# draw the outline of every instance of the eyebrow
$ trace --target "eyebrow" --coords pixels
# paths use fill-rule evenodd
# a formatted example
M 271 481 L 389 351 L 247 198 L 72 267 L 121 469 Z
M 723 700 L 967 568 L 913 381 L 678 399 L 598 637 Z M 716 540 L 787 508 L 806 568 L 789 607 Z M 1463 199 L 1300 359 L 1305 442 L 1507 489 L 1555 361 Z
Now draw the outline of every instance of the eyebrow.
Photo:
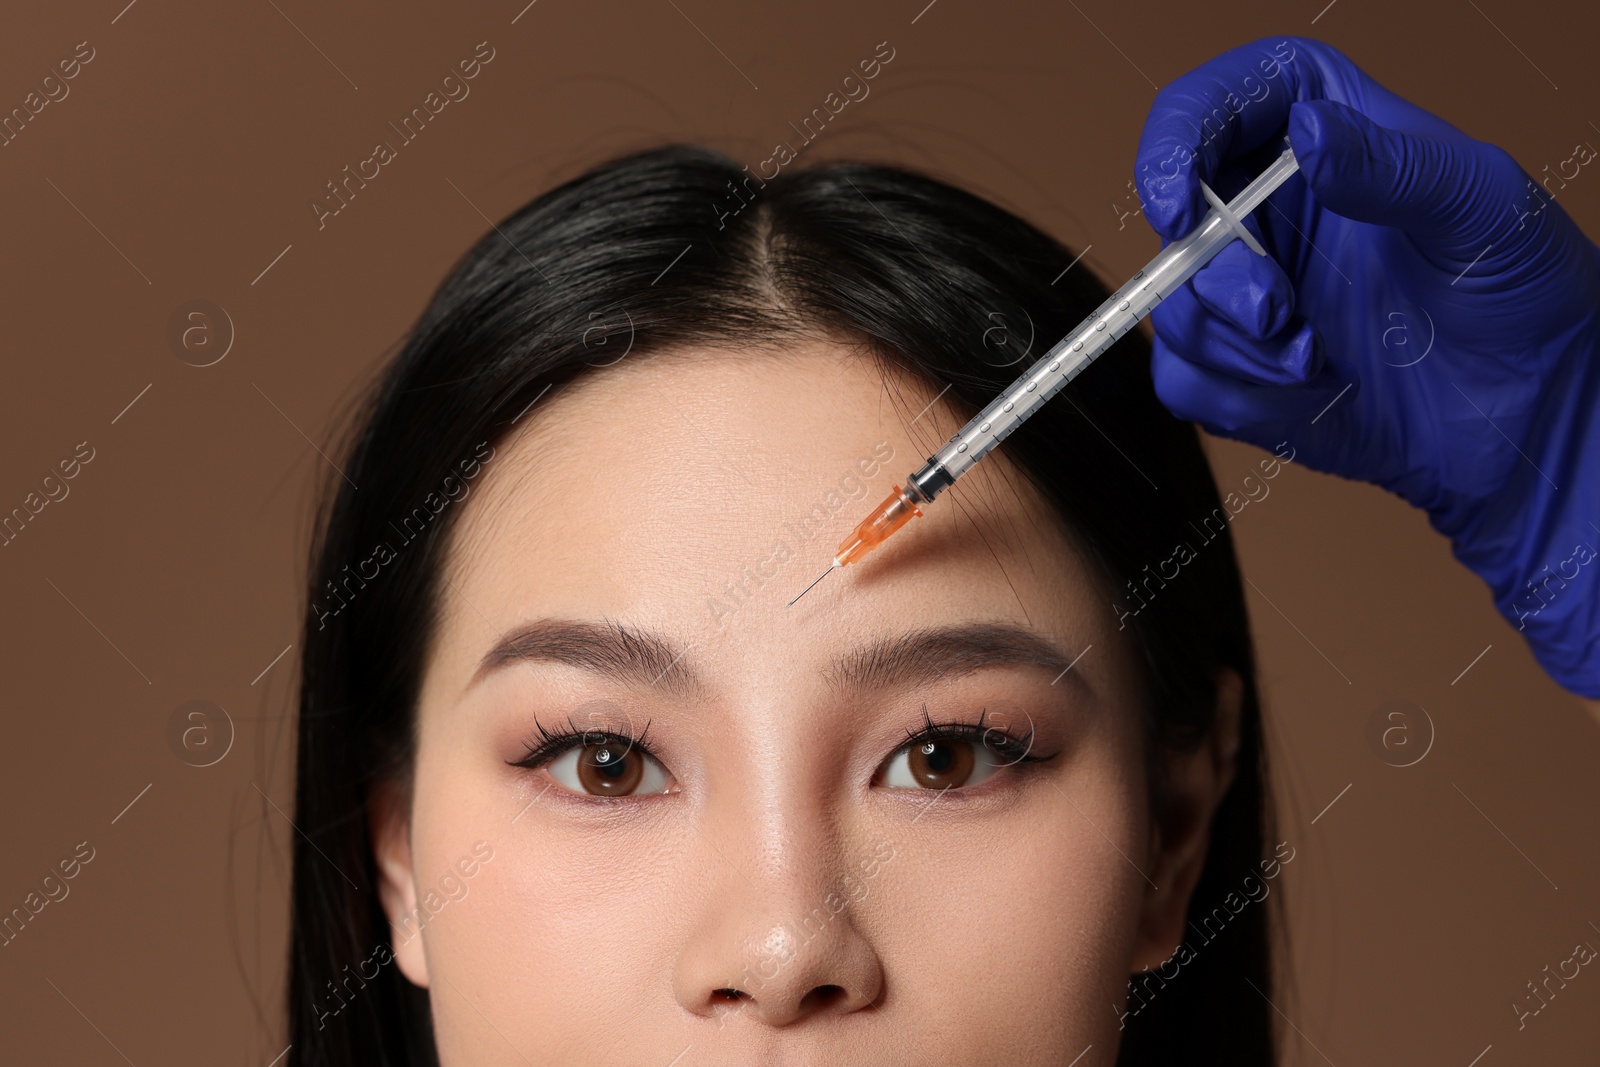
M 831 687 L 844 693 L 912 686 L 958 677 L 986 668 L 1013 666 L 1046 667 L 1060 682 L 1078 660 L 1032 630 L 1006 623 L 977 623 L 923 629 L 879 639 L 837 658 L 821 675 Z M 677 695 L 703 698 L 709 688 L 686 657 L 693 644 L 681 648 L 661 634 L 612 621 L 594 622 L 544 618 L 513 627 L 484 655 L 469 684 L 469 688 L 487 675 L 517 663 L 556 662 L 610 677 L 641 688 L 661 684 Z M 1088 689 L 1081 673 L 1073 672 L 1068 684 Z
M 891 638 L 881 638 L 836 660 L 823 674 L 831 685 L 844 692 L 915 686 L 958 677 L 986 668 L 1014 666 L 1047 668 L 1059 682 L 1076 661 L 1051 641 L 1030 629 L 1006 623 L 980 623 L 922 629 Z M 1069 684 L 1087 688 L 1082 674 L 1074 673 Z
M 678 650 L 668 638 L 654 632 L 630 627 L 611 620 L 596 622 L 555 619 L 543 619 L 515 626 L 485 654 L 469 683 L 469 688 L 487 675 L 511 665 L 526 662 L 547 662 L 563 664 L 616 678 L 623 683 L 643 687 L 662 684 L 670 691 L 683 696 L 702 696 L 707 690 L 700 676 L 682 659 L 693 645 Z

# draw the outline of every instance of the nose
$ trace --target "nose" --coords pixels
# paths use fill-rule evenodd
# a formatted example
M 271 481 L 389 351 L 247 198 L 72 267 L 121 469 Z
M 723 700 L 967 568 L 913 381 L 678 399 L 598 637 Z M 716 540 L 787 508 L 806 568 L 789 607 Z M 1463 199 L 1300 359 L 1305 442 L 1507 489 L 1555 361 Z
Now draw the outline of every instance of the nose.
M 674 977 L 675 994 L 685 1009 L 707 1018 L 731 1010 L 765 1026 L 783 1027 L 826 1016 L 842 1016 L 871 1007 L 883 992 L 884 976 L 879 954 L 861 927 L 860 904 L 872 894 L 854 852 L 867 849 L 842 847 L 820 829 L 760 828 L 756 819 L 745 819 L 744 848 L 722 833 L 718 842 L 708 829 L 701 837 L 708 880 L 697 917 L 678 960 Z

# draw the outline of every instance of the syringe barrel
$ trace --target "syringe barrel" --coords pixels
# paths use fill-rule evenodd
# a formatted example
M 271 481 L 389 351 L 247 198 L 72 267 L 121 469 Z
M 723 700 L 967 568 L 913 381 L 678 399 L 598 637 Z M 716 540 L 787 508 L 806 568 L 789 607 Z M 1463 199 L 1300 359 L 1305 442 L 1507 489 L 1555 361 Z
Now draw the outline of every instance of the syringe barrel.
M 910 477 L 907 489 L 925 503 L 962 475 L 1171 294 L 1237 236 L 1225 218 L 1213 209 L 1191 233 L 1169 245 L 983 410 Z M 1231 212 L 1242 219 L 1298 168 L 1291 150 L 1287 150 L 1228 205 Z

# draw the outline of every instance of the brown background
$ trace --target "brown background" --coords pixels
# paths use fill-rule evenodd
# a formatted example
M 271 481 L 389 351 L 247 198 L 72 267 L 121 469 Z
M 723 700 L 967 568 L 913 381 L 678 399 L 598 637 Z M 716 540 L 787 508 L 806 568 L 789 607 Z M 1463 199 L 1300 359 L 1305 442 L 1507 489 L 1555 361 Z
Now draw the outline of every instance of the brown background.
M 999 200 L 1080 249 L 1100 276 L 1120 282 L 1159 247 L 1140 217 L 1118 223 L 1139 127 L 1157 88 L 1222 49 L 1262 35 L 1315 34 L 1341 47 L 1390 88 L 1511 152 L 1533 173 L 1600 139 L 1599 26 L 1591 4 L 1468 0 L 1379 5 L 1366 0 L 1137 5 L 1084 0 L 1059 6 L 967 0 L 746 5 L 717 0 L 557 1 L 420 5 L 252 0 L 236 5 L 103 0 L 9 10 L 0 40 L 0 110 L 13 107 L 81 40 L 97 55 L 0 157 L 5 354 L 0 389 L 0 511 L 9 511 L 85 439 L 96 457 L 0 556 L 5 713 L 0 738 L 0 912 L 9 912 L 81 840 L 96 857 L 0 956 L 0 1059 L 17 1063 L 267 1065 L 286 1045 L 281 1017 L 296 650 L 264 670 L 295 638 L 311 493 L 340 412 L 383 361 L 453 259 L 496 218 L 607 155 L 676 138 L 709 142 L 755 165 L 882 40 L 897 50 L 865 101 L 848 107 L 801 160 L 853 155 L 917 165 Z M 1286 1063 L 1505 1065 L 1593 1062 L 1600 1043 L 1600 974 L 1585 971 L 1519 1033 L 1510 1003 L 1585 938 L 1600 947 L 1599 729 L 1538 667 L 1423 517 L 1380 491 L 1292 467 L 1236 521 L 1262 660 L 1278 786 L 1296 859 L 1276 884 L 1291 904 L 1296 989 L 1275 999 L 1289 1021 Z M 307 203 L 485 39 L 497 53 L 472 86 L 320 233 Z M 238 737 L 222 762 L 201 770 L 179 762 L 165 740 L 169 715 L 188 699 L 211 699 L 231 713 Z M 196 297 L 222 305 L 238 331 L 227 358 L 202 370 L 179 361 L 165 339 L 169 315 Z M 1396 770 L 1368 746 L 1368 719 L 1395 698 L 1426 708 L 1436 739 L 1422 763 Z M 1600 233 L 1600 174 L 1587 170 L 1558 196 L 1590 234 Z M 1258 454 L 1213 441 L 1219 484 L 1235 488 Z

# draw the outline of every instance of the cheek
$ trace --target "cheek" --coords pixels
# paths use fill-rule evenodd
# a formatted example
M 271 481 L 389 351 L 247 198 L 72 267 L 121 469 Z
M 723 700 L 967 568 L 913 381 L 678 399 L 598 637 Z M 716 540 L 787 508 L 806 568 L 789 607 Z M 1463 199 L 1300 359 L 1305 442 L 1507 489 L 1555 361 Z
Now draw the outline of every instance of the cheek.
M 429 767 L 419 759 L 413 829 L 419 895 L 481 840 L 493 845 L 493 857 L 467 882 L 468 896 L 448 904 L 425 930 L 433 1020 L 444 1064 L 504 1062 L 507 1041 L 536 1063 L 604 1062 L 612 1042 L 625 1035 L 628 1015 L 669 981 L 672 957 L 661 917 L 684 914 L 690 903 L 674 896 L 674 886 L 687 878 L 640 877 L 643 871 L 672 871 L 671 852 L 650 829 L 608 830 L 566 814 L 553 814 L 547 799 L 526 807 L 487 766 Z
M 1068 1060 L 1090 1042 L 1109 1049 L 1117 1040 L 1116 1004 L 1125 991 L 1146 883 L 1124 854 L 1143 865 L 1145 811 L 1140 776 L 1126 772 L 1109 749 L 1085 753 L 1056 780 L 1062 791 L 1040 782 L 1033 803 L 989 824 L 929 826 L 924 818 L 873 886 L 877 940 L 899 981 L 899 987 L 923 1019 L 963 1019 L 960 1036 L 966 1062 L 1035 1062 L 1040 1050 L 1070 1048 Z

